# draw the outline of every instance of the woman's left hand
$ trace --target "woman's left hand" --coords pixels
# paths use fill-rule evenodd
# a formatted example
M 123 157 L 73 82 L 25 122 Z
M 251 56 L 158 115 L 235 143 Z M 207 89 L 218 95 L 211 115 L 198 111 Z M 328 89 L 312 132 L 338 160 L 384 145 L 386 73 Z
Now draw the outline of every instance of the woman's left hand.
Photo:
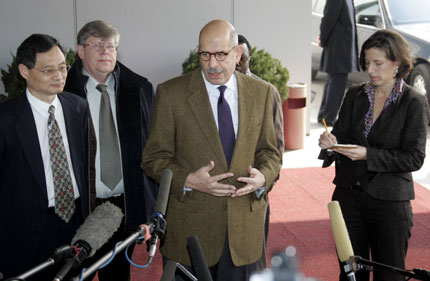
M 333 152 L 334 151 L 343 155 L 346 157 L 347 157 L 354 161 L 361 160 L 366 160 L 367 158 L 367 148 L 362 146 L 358 146 L 354 148 L 343 148 L 337 147 L 339 148 L 333 148 Z

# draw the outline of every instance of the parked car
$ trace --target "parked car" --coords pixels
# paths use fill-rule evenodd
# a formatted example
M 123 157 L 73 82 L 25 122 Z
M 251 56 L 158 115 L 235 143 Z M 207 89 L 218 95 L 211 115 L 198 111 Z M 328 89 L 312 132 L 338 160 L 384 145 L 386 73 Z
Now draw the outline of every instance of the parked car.
M 426 0 L 354 0 L 355 7 L 358 43 L 359 50 L 366 39 L 377 30 L 382 29 L 389 29 L 397 31 L 404 36 L 408 43 L 411 54 L 415 60 L 414 68 L 406 81 L 421 93 L 426 96 L 430 104 L 430 1 Z M 317 45 L 316 39 L 320 31 L 320 24 L 323 13 L 326 0 L 312 0 L 312 79 L 314 79 L 318 72 L 321 58 L 322 48 Z M 359 82 L 368 81 L 368 75 L 363 72 L 358 73 L 350 73 L 348 79 L 354 82 Z

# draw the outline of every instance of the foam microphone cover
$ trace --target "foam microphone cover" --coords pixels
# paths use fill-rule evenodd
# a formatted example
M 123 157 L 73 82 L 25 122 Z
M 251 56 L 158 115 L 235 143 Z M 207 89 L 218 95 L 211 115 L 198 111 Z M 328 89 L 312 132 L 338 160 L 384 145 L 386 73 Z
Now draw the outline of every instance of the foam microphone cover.
M 204 254 L 200 245 L 199 239 L 198 236 L 194 235 L 187 238 L 187 244 L 189 249 L 191 260 L 196 276 L 199 281 L 212 281 L 212 279 Z
M 171 170 L 167 169 L 164 169 L 161 176 L 160 183 L 157 198 L 155 209 L 155 212 L 158 213 L 165 215 L 168 201 L 168 197 L 170 192 L 170 188 L 173 174 Z
M 123 214 L 120 208 L 109 202 L 106 202 L 96 207 L 94 211 L 89 215 L 81 226 L 80 226 L 72 240 L 72 244 L 79 240 L 82 240 L 86 242 L 90 245 L 92 249 L 89 257 L 93 256 L 95 252 L 103 246 L 112 236 L 118 229 L 121 223 L 122 217 L 123 219 Z
M 340 206 L 338 201 L 331 201 L 328 205 L 329 214 L 333 232 L 336 247 L 339 259 L 342 262 L 348 261 L 351 256 L 354 256 L 352 245 L 350 240 L 345 222 L 341 211 Z

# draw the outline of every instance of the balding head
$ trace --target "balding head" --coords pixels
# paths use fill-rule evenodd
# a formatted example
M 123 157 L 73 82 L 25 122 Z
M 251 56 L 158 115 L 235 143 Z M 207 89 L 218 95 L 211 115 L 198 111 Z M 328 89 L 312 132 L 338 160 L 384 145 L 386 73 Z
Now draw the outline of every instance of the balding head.
M 204 26 L 200 33 L 198 50 L 199 50 L 201 66 L 206 79 L 211 83 L 217 85 L 226 83 L 231 77 L 235 69 L 236 65 L 239 61 L 242 54 L 242 47 L 238 45 L 238 35 L 234 28 L 229 22 L 222 20 L 213 20 Z M 209 60 L 204 60 L 205 57 L 209 57 Z
M 199 45 L 201 44 L 201 40 L 204 39 L 216 37 L 222 37 L 226 36 L 228 37 L 229 45 L 230 49 L 234 46 L 238 45 L 238 35 L 233 25 L 232 26 L 229 22 L 222 20 L 213 20 L 204 26 L 200 32 L 199 39 Z

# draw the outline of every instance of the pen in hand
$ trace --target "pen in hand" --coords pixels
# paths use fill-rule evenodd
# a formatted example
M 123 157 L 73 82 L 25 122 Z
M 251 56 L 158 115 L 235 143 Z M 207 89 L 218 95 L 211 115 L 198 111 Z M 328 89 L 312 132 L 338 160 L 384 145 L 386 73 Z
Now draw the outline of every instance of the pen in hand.
M 330 134 L 327 127 L 326 122 L 324 117 L 322 120 L 326 131 L 329 136 Z M 333 144 L 330 138 L 329 137 L 329 141 L 330 145 L 334 145 Z

